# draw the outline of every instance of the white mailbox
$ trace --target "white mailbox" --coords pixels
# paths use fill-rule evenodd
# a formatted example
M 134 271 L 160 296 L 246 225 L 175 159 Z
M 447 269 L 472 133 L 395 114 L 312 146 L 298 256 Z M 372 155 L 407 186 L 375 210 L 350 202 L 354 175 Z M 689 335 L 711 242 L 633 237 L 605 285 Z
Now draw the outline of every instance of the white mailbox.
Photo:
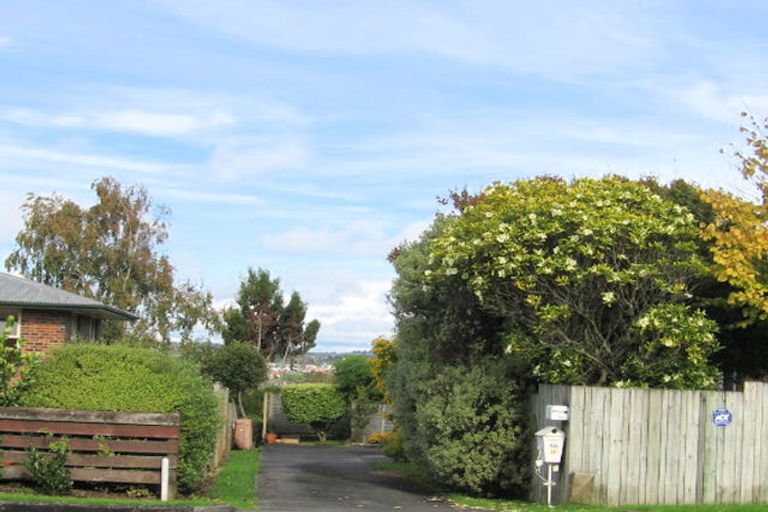
M 550 426 L 542 429 L 536 432 L 537 445 L 540 456 L 546 464 L 558 464 L 561 462 L 565 440 L 565 432 L 558 428 Z
M 545 418 L 554 421 L 568 421 L 569 417 L 569 410 L 568 406 L 562 405 L 547 405 L 545 409 Z

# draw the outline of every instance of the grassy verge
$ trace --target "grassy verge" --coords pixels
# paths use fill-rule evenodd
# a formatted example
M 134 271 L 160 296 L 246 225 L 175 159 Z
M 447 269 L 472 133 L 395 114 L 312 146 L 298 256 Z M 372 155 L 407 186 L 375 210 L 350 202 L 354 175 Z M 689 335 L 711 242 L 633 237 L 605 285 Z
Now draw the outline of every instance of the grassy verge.
M 567 512 L 591 512 L 595 511 L 614 512 L 768 512 L 768 504 L 729 504 L 707 505 L 640 505 L 616 507 L 607 507 L 603 506 L 570 504 L 557 507 L 553 510 Z M 475 498 L 457 494 L 447 494 L 447 499 L 463 507 L 484 509 L 502 512 L 547 512 L 552 511 L 546 505 L 517 501 L 490 499 Z
M 209 491 L 209 496 L 217 501 L 229 503 L 240 509 L 255 509 L 256 503 L 255 481 L 260 468 L 261 449 L 250 451 L 232 451 L 226 465 L 217 475 Z
M 374 466 L 380 469 L 417 482 L 427 490 L 441 494 L 449 501 L 462 507 L 482 509 L 503 512 L 548 512 L 552 510 L 545 505 L 529 502 L 510 500 L 477 498 L 455 493 L 442 493 L 440 487 L 422 470 L 409 463 L 399 462 L 375 462 Z M 570 512 L 707 512 L 768 512 L 768 504 L 673 505 L 645 505 L 614 507 L 591 505 L 570 504 L 555 507 L 555 511 Z
M 193 499 L 175 500 L 164 502 L 157 500 L 133 499 L 91 498 L 84 498 L 60 496 L 51 496 L 28 493 L 0 493 L 0 502 L 29 503 L 63 503 L 97 505 L 138 505 L 147 507 L 182 506 L 207 506 L 221 504 L 224 502 L 216 500 L 197 498 Z
M 208 506 L 224 504 L 230 504 L 241 509 L 256 509 L 255 481 L 260 465 L 260 449 L 251 451 L 232 451 L 226 465 L 216 476 L 208 492 L 209 497 L 205 498 L 196 497 L 162 502 L 158 500 L 142 499 L 102 498 L 92 498 L 40 495 L 31 490 L 24 489 L 17 493 L 0 493 L 0 502 L 29 503 L 65 503 L 91 505 L 129 505 L 147 507 L 182 506 Z

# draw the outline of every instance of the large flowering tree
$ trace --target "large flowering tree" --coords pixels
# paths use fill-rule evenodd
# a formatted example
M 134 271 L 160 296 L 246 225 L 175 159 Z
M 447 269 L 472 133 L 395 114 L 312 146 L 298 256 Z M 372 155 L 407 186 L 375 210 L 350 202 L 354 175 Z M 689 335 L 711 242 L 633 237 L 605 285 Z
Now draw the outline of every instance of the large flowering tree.
M 684 388 L 713 388 L 719 375 L 708 359 L 719 346 L 714 335 L 717 326 L 701 311 L 689 307 L 692 285 L 707 269 L 696 248 L 699 229 L 693 215 L 680 205 L 664 200 L 644 186 L 622 178 L 612 177 L 601 179 L 581 179 L 570 183 L 553 177 L 491 185 L 452 219 L 433 243 L 423 284 L 426 290 L 462 287 L 472 291 L 483 308 L 507 320 L 506 350 L 530 362 L 537 378 L 551 382 L 658 386 Z

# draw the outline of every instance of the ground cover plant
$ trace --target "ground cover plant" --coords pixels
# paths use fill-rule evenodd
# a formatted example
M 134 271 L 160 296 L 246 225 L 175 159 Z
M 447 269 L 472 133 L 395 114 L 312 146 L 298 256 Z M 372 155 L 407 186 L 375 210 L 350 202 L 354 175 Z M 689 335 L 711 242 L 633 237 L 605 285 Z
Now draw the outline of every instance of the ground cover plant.
M 121 345 L 68 344 L 52 352 L 46 359 L 40 371 L 40 378 L 36 386 L 23 397 L 22 406 L 129 412 L 180 413 L 181 436 L 178 481 L 180 489 L 185 492 L 193 490 L 207 475 L 219 421 L 216 398 L 213 394 L 211 381 L 201 374 L 199 367 L 188 361 L 157 350 Z

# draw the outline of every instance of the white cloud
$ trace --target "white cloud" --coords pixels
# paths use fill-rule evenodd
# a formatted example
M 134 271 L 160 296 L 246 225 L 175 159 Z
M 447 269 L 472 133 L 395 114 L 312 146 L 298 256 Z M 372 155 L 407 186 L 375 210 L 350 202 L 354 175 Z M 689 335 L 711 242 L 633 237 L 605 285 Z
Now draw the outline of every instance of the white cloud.
M 284 139 L 282 140 L 257 140 L 224 142 L 216 148 L 210 158 L 209 165 L 215 176 L 222 181 L 234 181 L 245 177 L 252 176 L 268 171 L 289 171 L 305 167 L 309 159 L 309 150 L 301 141 L 293 139 Z
M 5 239 L 11 240 L 20 231 L 23 226 L 22 214 L 20 208 L 23 202 L 23 196 L 5 191 L 0 191 L 0 243 Z
M 429 54 L 461 61 L 505 67 L 520 71 L 559 76 L 584 75 L 621 68 L 635 68 L 645 59 L 656 58 L 661 52 L 656 43 L 662 29 L 657 21 L 663 18 L 662 6 L 655 4 L 654 9 L 626 6 L 622 9 L 615 9 L 601 2 L 593 2 L 589 9 L 580 3 L 551 3 L 475 2 L 470 5 L 425 4 L 421 3 L 336 1 L 295 4 L 276 1 L 253 2 L 244 0 L 223 3 L 207 0 L 166 0 L 164 3 L 181 15 L 203 26 L 253 42 L 295 51 L 319 53 L 374 54 Z
M 696 114 L 702 117 L 730 124 L 739 123 L 739 114 L 743 111 L 762 113 L 768 112 L 768 94 L 750 93 L 743 89 L 739 93 L 726 91 L 726 85 L 720 85 L 714 82 L 706 80 L 702 80 L 682 88 L 666 91 L 671 96 Z
M 152 189 L 152 192 L 159 196 L 163 196 L 195 202 L 222 203 L 229 204 L 252 205 L 259 205 L 263 204 L 263 200 L 259 197 L 253 195 L 229 193 L 222 193 L 199 191 L 187 189 L 176 188 L 172 188 L 160 186 Z
M 13 45 L 14 44 L 14 40 L 12 37 L 8 36 L 0 35 L 0 49 L 9 47 Z
M 60 114 L 54 115 L 22 108 L 13 108 L 0 113 L 0 117 L 6 121 L 27 126 L 42 127 L 74 128 L 113 131 L 158 136 L 174 136 L 187 135 L 202 131 L 221 128 L 235 123 L 235 119 L 231 114 L 221 111 L 214 111 L 204 116 L 199 116 L 165 112 L 156 112 L 136 109 L 90 112 L 79 114 Z
M 432 221 L 422 220 L 411 222 L 394 232 L 391 226 L 383 221 L 369 220 L 354 220 L 335 228 L 302 226 L 280 233 L 270 233 L 262 237 L 263 244 L 278 253 L 310 255 L 332 255 L 352 257 L 367 256 L 384 258 L 390 250 L 403 242 L 416 240 Z
M 30 146 L 15 145 L 0 143 L 0 160 L 6 169 L 14 168 L 21 169 L 52 169 L 61 171 L 62 165 L 73 167 L 97 169 L 101 172 L 116 170 L 133 171 L 145 173 L 168 173 L 173 172 L 173 166 L 104 155 L 73 152 Z M 71 173 L 75 169 L 69 169 Z
M 377 336 L 390 334 L 393 328 L 394 320 L 388 309 L 386 297 L 391 285 L 390 281 L 362 281 L 355 287 L 350 287 L 346 292 L 330 302 L 309 305 L 307 318 L 317 318 L 322 322 L 320 337 L 325 340 L 354 342 L 359 343 L 358 347 L 363 349 L 368 347 L 371 340 Z

